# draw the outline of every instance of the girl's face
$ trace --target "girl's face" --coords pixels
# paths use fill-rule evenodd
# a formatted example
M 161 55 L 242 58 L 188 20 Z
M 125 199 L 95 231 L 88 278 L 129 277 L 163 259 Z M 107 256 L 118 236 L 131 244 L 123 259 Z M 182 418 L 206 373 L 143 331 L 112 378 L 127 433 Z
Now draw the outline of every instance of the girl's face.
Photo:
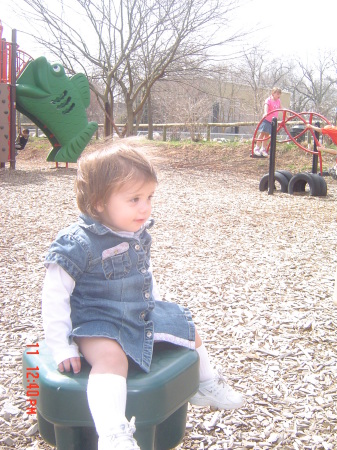
M 125 231 L 134 232 L 138 231 L 141 227 L 150 217 L 152 209 L 152 200 L 156 186 L 156 182 L 152 181 L 136 181 L 131 182 L 124 186 L 118 191 L 112 193 L 105 204 L 97 204 L 97 210 L 100 214 L 101 222 L 107 227 L 116 231 Z
M 272 95 L 275 101 L 279 99 L 281 97 L 281 93 L 277 92 L 273 93 Z

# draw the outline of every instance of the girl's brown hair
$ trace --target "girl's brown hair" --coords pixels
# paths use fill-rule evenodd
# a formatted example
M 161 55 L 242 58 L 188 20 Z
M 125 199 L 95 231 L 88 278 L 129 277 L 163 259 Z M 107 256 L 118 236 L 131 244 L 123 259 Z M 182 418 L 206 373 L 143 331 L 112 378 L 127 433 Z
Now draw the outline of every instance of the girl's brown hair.
M 131 181 L 137 181 L 141 180 L 158 182 L 156 173 L 154 168 L 150 162 L 141 152 L 127 146 L 121 145 L 118 147 L 95 151 L 80 158 L 78 164 L 77 178 L 75 184 L 77 204 L 81 212 L 95 219 L 99 219 L 99 215 L 97 208 L 98 203 L 105 204 L 112 193 L 116 192 Z

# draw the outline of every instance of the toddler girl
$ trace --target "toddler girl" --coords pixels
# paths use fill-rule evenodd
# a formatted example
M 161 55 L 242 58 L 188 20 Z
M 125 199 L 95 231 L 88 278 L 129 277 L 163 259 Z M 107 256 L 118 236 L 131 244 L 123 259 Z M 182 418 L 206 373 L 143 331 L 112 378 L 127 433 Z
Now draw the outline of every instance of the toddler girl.
M 150 256 L 151 238 L 149 231 L 154 222 L 150 219 L 152 199 L 157 185 L 157 177 L 153 166 L 139 151 L 122 146 L 115 149 L 100 150 L 84 156 L 79 160 L 76 184 L 77 203 L 81 213 L 79 221 L 60 232 L 50 248 L 45 261 L 47 269 L 42 294 L 42 310 L 46 341 L 53 354 L 60 371 L 79 373 L 81 369 L 80 352 L 91 366 L 87 389 L 88 402 L 99 438 L 99 450 L 130 450 L 139 448 L 133 436 L 135 429 L 133 419 L 129 423 L 125 416 L 127 390 L 126 385 L 129 357 L 148 373 L 150 369 L 154 342 L 164 341 L 197 350 L 200 360 L 200 387 L 196 395 L 189 401 L 193 404 L 231 410 L 243 405 L 243 397 L 228 386 L 221 377 L 213 372 L 206 350 L 195 328 L 189 310 L 176 304 L 161 301 L 152 272 Z

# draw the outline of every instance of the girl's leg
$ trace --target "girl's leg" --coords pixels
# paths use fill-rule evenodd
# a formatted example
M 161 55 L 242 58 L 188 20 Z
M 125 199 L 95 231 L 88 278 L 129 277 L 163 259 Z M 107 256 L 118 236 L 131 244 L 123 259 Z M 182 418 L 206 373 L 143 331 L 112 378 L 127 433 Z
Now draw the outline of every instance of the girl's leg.
M 258 139 L 255 143 L 254 152 L 255 155 L 260 156 L 260 151 L 261 141 L 258 140 L 262 138 L 261 137 L 262 133 L 260 133 L 257 138 Z
M 202 342 L 197 330 L 196 331 L 196 341 L 195 339 L 196 351 L 198 352 L 199 358 L 199 381 L 201 382 L 206 381 L 214 377 L 214 371 L 211 365 L 208 353 L 207 352 L 206 348 Z
M 135 441 L 132 436 L 135 430 L 133 424 L 129 424 L 125 416 L 126 402 L 127 393 L 126 380 L 128 369 L 128 361 L 124 352 L 118 343 L 110 339 L 98 337 L 100 338 L 77 338 L 76 341 L 82 354 L 92 367 L 88 380 L 87 393 L 89 406 L 99 438 L 99 450 L 112 448 L 131 449 L 139 449 Z
M 121 376 L 125 378 L 127 377 L 128 367 L 128 360 L 123 350 L 117 342 L 111 339 L 100 337 L 84 337 L 80 338 L 77 338 L 76 341 L 83 356 L 92 367 L 91 374 L 99 373 L 100 374 L 109 373 Z
M 225 381 L 223 377 L 220 373 L 215 373 L 211 365 L 208 353 L 196 329 L 196 341 L 195 339 L 196 351 L 198 352 L 200 365 L 199 367 L 200 373 L 199 372 L 200 379 L 199 390 L 190 400 L 191 404 L 199 406 L 210 406 L 217 409 L 234 409 L 243 406 L 244 400 L 241 394 L 233 390 Z
M 267 141 L 263 141 L 263 139 L 265 139 L 269 137 L 269 134 L 265 132 L 260 132 L 257 139 L 259 140 L 256 143 L 254 150 L 254 154 L 258 156 L 265 156 L 267 145 Z
M 261 152 L 266 150 L 268 146 L 268 141 L 266 140 L 264 141 L 262 141 L 261 146 Z M 269 133 L 264 132 L 262 133 L 261 134 L 261 139 L 266 139 L 270 137 Z

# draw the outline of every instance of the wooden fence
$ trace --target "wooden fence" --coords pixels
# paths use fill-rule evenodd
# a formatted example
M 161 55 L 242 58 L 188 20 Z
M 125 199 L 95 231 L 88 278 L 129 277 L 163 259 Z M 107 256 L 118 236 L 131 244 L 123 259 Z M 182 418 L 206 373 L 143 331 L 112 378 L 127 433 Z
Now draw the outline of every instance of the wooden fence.
M 226 128 L 233 128 L 238 129 L 243 126 L 255 126 L 260 122 L 234 122 L 232 123 L 179 123 L 157 124 L 153 124 L 153 130 L 156 132 L 162 131 L 163 137 L 163 141 L 167 141 L 167 134 L 170 129 L 177 130 L 177 129 L 186 131 L 191 133 L 191 129 L 196 130 L 201 128 L 206 129 L 206 140 L 210 142 L 211 136 L 211 129 L 214 127 L 221 128 L 225 134 Z M 35 124 L 27 123 L 20 123 L 21 128 L 35 128 L 37 137 L 39 134 L 39 128 Z M 147 130 L 149 126 L 148 124 L 140 124 L 138 127 L 139 130 Z M 99 130 L 104 128 L 104 124 L 98 124 L 98 129 L 96 133 L 96 139 L 100 138 L 99 137 Z M 126 125 L 122 124 L 116 124 L 117 127 L 123 128 Z M 42 130 L 40 134 L 44 132 Z

